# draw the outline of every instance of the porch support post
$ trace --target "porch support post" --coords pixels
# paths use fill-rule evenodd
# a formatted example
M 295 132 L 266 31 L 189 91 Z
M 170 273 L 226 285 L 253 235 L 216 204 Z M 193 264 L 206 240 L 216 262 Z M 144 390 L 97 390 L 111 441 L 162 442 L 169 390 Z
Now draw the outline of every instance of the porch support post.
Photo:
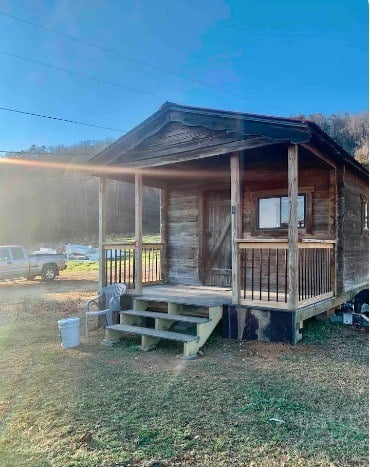
M 142 294 L 142 220 L 143 216 L 142 195 L 142 174 L 138 173 L 135 173 L 135 269 L 134 273 L 135 285 L 135 294 Z
M 236 240 L 242 237 L 242 218 L 241 195 L 241 172 L 240 168 L 241 164 L 240 157 L 240 153 L 231 154 L 230 161 L 231 185 L 231 240 L 232 262 L 232 279 L 231 283 L 232 287 L 232 304 L 239 304 L 240 298 L 240 257 Z
M 167 284 L 168 276 L 167 256 L 168 238 L 168 189 L 166 188 L 161 189 L 160 208 L 160 240 L 163 245 L 162 247 L 160 260 L 161 268 L 161 277 L 163 282 Z
M 299 301 L 298 292 L 299 281 L 298 280 L 298 144 L 288 146 L 288 188 L 289 210 L 288 241 L 288 294 L 288 307 L 292 310 L 297 310 Z
M 99 215 L 99 224 L 98 231 L 99 239 L 98 243 L 99 255 L 99 278 L 98 282 L 100 291 L 105 285 L 105 269 L 106 271 L 105 254 L 103 246 L 106 239 L 106 181 L 106 177 L 99 177 L 99 199 L 98 203 Z
M 329 235 L 329 239 L 337 240 L 337 221 L 338 217 L 337 208 L 337 171 L 336 167 L 334 168 L 330 168 L 329 175 Z M 337 287 L 336 274 L 337 266 L 336 247 L 335 243 L 334 249 L 330 254 L 330 262 L 331 282 L 330 287 L 336 297 L 337 295 Z

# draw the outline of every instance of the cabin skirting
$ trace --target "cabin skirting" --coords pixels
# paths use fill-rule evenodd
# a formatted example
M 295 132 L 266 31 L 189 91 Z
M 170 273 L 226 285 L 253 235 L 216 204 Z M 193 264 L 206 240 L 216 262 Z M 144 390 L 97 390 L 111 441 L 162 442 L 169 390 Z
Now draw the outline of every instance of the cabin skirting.
M 284 342 L 294 344 L 300 339 L 299 331 L 296 327 L 296 312 L 292 311 L 288 311 L 254 308 L 256 307 L 230 305 L 224 307 L 222 332 L 224 338 L 229 338 L 241 340 L 257 340 L 271 342 Z

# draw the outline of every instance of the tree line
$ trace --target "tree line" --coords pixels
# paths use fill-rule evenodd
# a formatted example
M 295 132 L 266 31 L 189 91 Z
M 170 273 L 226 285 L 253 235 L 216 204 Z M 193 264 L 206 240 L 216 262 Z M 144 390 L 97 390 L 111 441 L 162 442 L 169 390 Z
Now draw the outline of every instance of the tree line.
M 88 176 L 85 172 L 71 169 L 71 164 L 84 164 L 113 141 L 105 140 L 103 141 L 86 141 L 70 146 L 60 145 L 48 148 L 33 146 L 28 150 L 21 153 L 11 153 L 7 155 L 12 160 L 21 164 L 2 164 L 0 174 L 0 243 L 20 243 L 30 247 L 39 243 L 73 242 L 80 241 L 92 243 L 97 240 L 98 226 L 98 184 L 96 178 Z M 107 229 L 110 234 L 129 236 L 134 232 L 134 186 L 130 184 L 107 180 Z M 143 197 L 143 234 L 154 234 L 159 232 L 159 191 L 144 186 Z M 27 161 L 48 162 L 55 162 L 66 164 L 66 168 L 33 167 L 27 165 Z
M 43 242 L 47 243 L 85 241 L 93 242 L 97 240 L 98 226 L 98 185 L 96 179 L 89 177 L 83 171 L 71 170 L 70 166 L 63 169 L 36 168 L 25 165 L 2 164 L 0 172 L 0 243 L 19 243 L 30 247 L 35 244 Z M 354 157 L 368 167 L 368 115 L 364 113 L 354 114 L 336 114 L 330 115 L 316 114 L 298 117 L 312 120 L 316 123 Z M 55 161 L 67 164 L 83 164 L 110 144 L 111 140 L 85 141 L 69 146 L 61 145 L 49 147 L 34 145 L 20 153 L 10 153 L 5 156 L 13 160 L 47 162 Z M 131 236 L 134 230 L 134 188 L 132 184 L 113 181 L 107 181 L 107 202 L 109 206 L 107 217 L 108 233 L 123 236 Z M 143 198 L 144 202 L 143 229 L 145 234 L 154 234 L 159 232 L 159 190 L 145 187 Z

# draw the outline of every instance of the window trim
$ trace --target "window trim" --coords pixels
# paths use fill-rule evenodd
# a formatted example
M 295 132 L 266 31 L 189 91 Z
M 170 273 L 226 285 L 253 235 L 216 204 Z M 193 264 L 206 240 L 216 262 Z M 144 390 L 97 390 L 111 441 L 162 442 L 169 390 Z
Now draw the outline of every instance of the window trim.
M 257 209 L 256 230 L 266 230 L 270 231 L 281 230 L 287 230 L 289 227 L 281 226 L 282 204 L 282 199 L 289 197 L 286 195 L 276 195 L 272 196 L 265 196 L 257 198 Z M 260 201 L 265 199 L 276 199 L 277 197 L 280 201 L 280 227 L 260 227 Z M 304 198 L 304 227 L 298 227 L 299 230 L 306 229 L 306 213 L 307 209 L 306 207 L 307 201 L 307 197 L 306 193 L 298 193 L 298 197 L 299 196 Z
M 369 231 L 369 210 L 368 197 L 365 195 L 361 195 L 360 199 L 361 203 L 360 213 L 361 219 L 361 234 L 367 234 Z M 367 215 L 365 218 L 365 213 L 367 213 Z
M 288 227 L 268 228 L 259 228 L 259 199 L 264 199 L 276 197 L 288 197 L 288 189 L 277 189 L 275 190 L 270 190 L 250 192 L 251 208 L 251 227 L 252 235 L 256 236 L 265 234 L 268 235 L 275 234 L 282 235 L 288 233 Z M 298 228 L 299 235 L 313 234 L 313 221 L 312 217 L 313 203 L 313 198 L 314 186 L 307 186 L 305 187 L 299 187 L 298 194 L 305 197 L 305 227 Z

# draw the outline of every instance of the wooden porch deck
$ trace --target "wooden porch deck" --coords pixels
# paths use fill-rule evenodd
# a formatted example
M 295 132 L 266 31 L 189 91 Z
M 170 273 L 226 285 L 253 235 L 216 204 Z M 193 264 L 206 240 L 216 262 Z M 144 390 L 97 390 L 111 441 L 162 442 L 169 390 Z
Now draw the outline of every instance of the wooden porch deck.
M 135 294 L 134 290 L 128 292 L 129 294 L 140 300 L 157 302 L 158 303 L 171 303 L 197 307 L 210 307 L 228 305 L 232 305 L 232 293 L 231 288 L 211 286 L 200 286 L 170 285 L 153 285 L 143 286 L 142 294 Z M 241 298 L 239 304 L 262 309 L 271 309 L 288 310 L 288 306 L 286 297 L 284 293 L 278 293 L 278 301 L 274 301 L 273 299 L 267 300 L 267 292 L 263 291 L 263 298 L 259 299 L 255 290 L 255 300 Z M 333 298 L 333 293 L 329 293 L 320 295 L 310 299 L 300 301 L 298 309 Z M 251 290 L 247 290 L 247 296 L 251 295 Z
M 174 285 L 153 285 L 149 286 L 143 286 L 142 293 L 139 295 L 135 295 L 135 298 L 139 298 L 143 300 L 159 302 L 173 303 L 201 307 L 211 307 L 223 305 L 228 305 L 232 303 L 231 288 L 226 288 L 207 286 L 196 286 Z

